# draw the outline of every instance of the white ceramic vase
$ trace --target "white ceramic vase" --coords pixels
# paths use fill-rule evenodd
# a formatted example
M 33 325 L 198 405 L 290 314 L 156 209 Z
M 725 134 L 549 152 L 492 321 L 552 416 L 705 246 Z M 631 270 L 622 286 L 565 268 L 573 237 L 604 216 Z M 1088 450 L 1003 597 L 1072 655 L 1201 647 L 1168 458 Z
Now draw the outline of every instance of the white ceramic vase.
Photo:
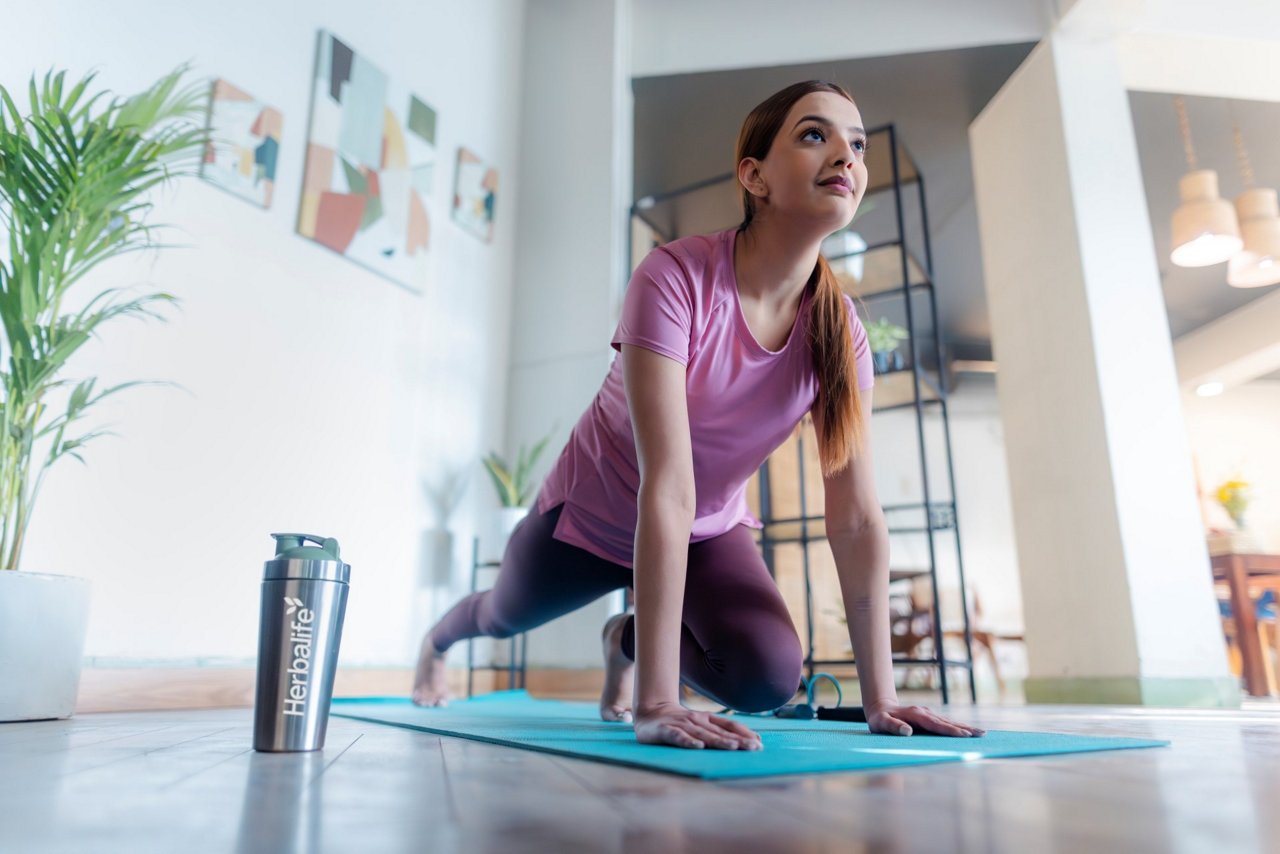
M 864 238 L 857 232 L 845 230 L 830 235 L 823 241 L 822 248 L 823 254 L 837 257 L 831 264 L 834 270 L 843 272 L 860 284 L 864 269 L 864 253 L 868 246 Z
M 70 718 L 75 710 L 89 610 L 91 582 L 79 577 L 0 569 L 0 722 Z
M 503 552 L 510 537 L 516 526 L 530 513 L 530 507 L 502 507 L 499 512 L 498 529 L 499 543 L 499 555 Z

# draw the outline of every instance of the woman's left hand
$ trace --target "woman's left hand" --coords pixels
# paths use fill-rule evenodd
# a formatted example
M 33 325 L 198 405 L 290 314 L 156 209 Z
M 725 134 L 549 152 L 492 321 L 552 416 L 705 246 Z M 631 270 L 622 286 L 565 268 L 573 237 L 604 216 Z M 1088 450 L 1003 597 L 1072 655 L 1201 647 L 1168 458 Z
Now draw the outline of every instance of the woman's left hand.
M 952 721 L 919 705 L 903 706 L 892 703 L 882 703 L 867 707 L 865 711 L 870 731 L 874 733 L 908 736 L 912 734 L 914 728 L 923 733 L 930 733 L 944 736 L 965 737 L 977 737 L 985 734 L 986 730 Z

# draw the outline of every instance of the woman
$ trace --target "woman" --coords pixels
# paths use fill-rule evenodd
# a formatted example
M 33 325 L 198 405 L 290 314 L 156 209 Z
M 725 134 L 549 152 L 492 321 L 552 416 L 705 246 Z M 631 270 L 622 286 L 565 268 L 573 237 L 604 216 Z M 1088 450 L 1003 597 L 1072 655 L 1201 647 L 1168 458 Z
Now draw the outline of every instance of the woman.
M 835 557 L 859 672 L 864 707 L 871 732 L 910 735 L 912 728 L 943 735 L 982 735 L 922 707 L 898 705 L 892 670 L 888 605 L 888 534 L 874 487 L 868 431 L 873 375 L 865 331 L 819 250 L 823 238 L 849 224 L 867 186 L 866 137 L 852 96 L 835 84 L 813 81 L 788 86 L 756 107 L 744 122 L 736 149 L 745 220 L 736 229 L 678 240 L 650 252 L 632 276 L 612 346 L 621 353 L 542 486 L 535 508 L 513 531 L 494 588 L 465 598 L 425 635 L 412 698 L 420 705 L 447 704 L 444 653 L 453 642 L 480 634 L 502 638 L 533 628 L 626 585 L 635 587 L 635 613 L 614 616 L 604 626 L 606 682 L 599 707 L 604 720 L 632 721 L 638 742 L 696 748 L 761 749 L 759 735 L 738 721 L 682 707 L 678 691 L 681 679 L 703 694 L 738 711 L 768 711 L 789 702 L 800 684 L 803 652 L 794 625 L 754 541 L 744 493 L 749 478 L 810 411 L 817 429 L 824 481 L 828 541 Z

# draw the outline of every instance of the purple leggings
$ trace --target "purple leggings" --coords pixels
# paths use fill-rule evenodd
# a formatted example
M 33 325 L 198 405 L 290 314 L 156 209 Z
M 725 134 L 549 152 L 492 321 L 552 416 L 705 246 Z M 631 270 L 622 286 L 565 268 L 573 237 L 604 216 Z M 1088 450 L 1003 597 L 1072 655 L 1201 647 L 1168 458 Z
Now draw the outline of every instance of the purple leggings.
M 680 680 L 704 695 L 736 711 L 769 711 L 789 702 L 801 684 L 803 657 L 801 644 L 785 603 L 765 564 L 749 529 L 740 525 L 721 536 L 689 544 L 680 647 Z M 535 508 L 515 527 L 504 553 L 498 577 L 492 589 L 469 595 L 454 606 L 432 630 L 433 643 L 441 653 L 457 641 L 477 636 L 508 638 L 575 610 L 612 591 L 633 585 L 633 570 L 551 537 L 563 506 L 559 504 L 540 515 Z M 621 649 L 628 659 L 635 660 L 634 614 L 625 621 Z

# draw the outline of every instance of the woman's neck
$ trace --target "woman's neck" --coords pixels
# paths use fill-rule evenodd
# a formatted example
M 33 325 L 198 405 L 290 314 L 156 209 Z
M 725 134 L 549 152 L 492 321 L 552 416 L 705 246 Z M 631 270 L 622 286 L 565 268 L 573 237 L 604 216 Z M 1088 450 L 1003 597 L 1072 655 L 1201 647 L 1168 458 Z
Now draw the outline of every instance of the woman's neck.
M 746 231 L 738 233 L 734 248 L 735 277 L 741 298 L 776 307 L 792 305 L 801 299 L 805 286 L 813 273 L 820 251 L 822 239 L 811 234 L 801 234 L 755 219 Z

